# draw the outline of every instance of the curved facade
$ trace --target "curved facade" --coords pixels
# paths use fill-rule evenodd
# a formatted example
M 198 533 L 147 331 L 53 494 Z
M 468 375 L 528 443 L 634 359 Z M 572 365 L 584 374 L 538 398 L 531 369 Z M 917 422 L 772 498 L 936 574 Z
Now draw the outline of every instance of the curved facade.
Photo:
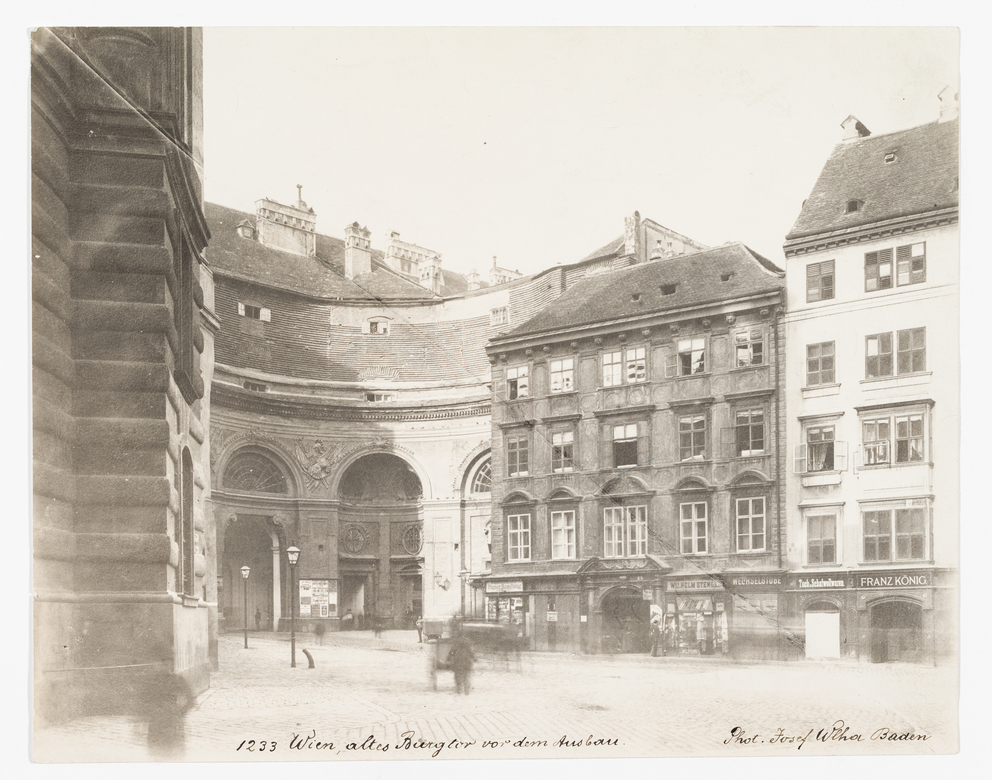
M 302 200 L 289 207 L 264 198 L 254 215 L 206 204 L 213 239 L 206 255 L 216 278 L 216 311 L 222 325 L 217 336 L 211 435 L 212 500 L 218 533 L 219 606 L 229 629 L 243 626 L 246 590 L 248 620 L 277 630 L 291 609 L 291 579 L 284 550 L 294 543 L 303 550 L 298 568 L 301 616 L 315 626 L 354 627 L 375 618 L 393 626 L 411 625 L 415 616 L 484 615 L 480 577 L 491 569 L 491 367 L 484 348 L 490 339 L 528 320 L 580 278 L 636 262 L 637 252 L 664 239 L 667 252 L 675 241 L 682 252 L 697 245 L 648 221 L 631 218 L 627 235 L 578 263 L 526 277 L 493 265 L 487 285 L 476 272 L 466 277 L 442 269 L 440 254 L 390 236 L 383 253 L 371 248 L 370 231 L 355 223 L 346 227 L 343 241 L 314 232 L 315 216 Z M 240 465 L 254 462 L 270 476 L 264 481 Z M 252 569 L 246 585 L 238 581 L 245 562 Z M 278 228 L 279 243 L 267 240 Z

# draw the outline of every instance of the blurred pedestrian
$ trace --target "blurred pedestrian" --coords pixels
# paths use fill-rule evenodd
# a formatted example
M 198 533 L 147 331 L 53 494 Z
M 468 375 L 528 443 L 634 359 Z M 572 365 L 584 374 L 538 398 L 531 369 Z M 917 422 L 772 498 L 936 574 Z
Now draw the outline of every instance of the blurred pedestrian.
M 451 663 L 455 679 L 456 693 L 468 695 L 470 688 L 470 680 L 475 656 L 468 638 L 459 631 L 452 640 Z
M 378 616 L 372 617 L 375 638 L 380 638 L 382 629 L 382 619 Z
M 415 626 L 418 634 L 418 643 L 423 643 L 423 621 L 422 617 L 418 615 L 415 622 Z
M 351 609 L 347 609 L 346 614 L 342 618 L 342 626 L 343 630 L 350 630 L 353 628 L 354 620 L 354 616 Z
M 255 614 L 255 618 L 256 630 L 260 630 L 261 621 L 262 615 L 260 608 L 257 608 Z

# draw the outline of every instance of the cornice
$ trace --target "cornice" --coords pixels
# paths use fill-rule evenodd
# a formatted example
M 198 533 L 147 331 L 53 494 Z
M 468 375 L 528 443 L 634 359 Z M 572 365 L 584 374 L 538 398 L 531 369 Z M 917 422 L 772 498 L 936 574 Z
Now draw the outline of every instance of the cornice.
M 469 403 L 459 403 L 436 407 L 424 407 L 412 406 L 377 409 L 324 403 L 317 404 L 296 399 L 278 398 L 214 383 L 211 393 L 212 405 L 277 416 L 298 418 L 372 422 L 439 420 L 484 416 L 491 414 L 491 402 L 487 400 Z
M 788 239 L 783 246 L 785 256 L 789 257 L 816 252 L 921 230 L 958 223 L 958 207 L 955 206 L 923 214 L 916 214 L 897 217 L 879 222 Z

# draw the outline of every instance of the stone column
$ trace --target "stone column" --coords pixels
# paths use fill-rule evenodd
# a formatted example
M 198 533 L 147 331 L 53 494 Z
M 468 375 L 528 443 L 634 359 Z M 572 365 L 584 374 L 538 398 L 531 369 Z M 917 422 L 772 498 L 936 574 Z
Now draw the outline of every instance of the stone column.
M 281 590 L 280 545 L 277 533 L 274 531 L 270 531 L 273 543 L 272 551 L 273 559 L 272 563 L 273 577 L 273 611 L 272 628 L 273 632 L 278 631 L 281 617 Z

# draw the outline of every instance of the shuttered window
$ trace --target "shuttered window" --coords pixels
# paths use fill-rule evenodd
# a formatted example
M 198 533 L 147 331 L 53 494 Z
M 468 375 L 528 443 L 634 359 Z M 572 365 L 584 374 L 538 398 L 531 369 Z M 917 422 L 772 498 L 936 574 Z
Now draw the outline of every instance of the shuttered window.
M 835 267 L 835 260 L 829 260 L 807 265 L 807 302 L 833 299 L 835 283 L 834 275 Z
M 891 249 L 865 253 L 865 291 L 870 292 L 885 289 L 892 288 L 892 257 L 893 253 Z

